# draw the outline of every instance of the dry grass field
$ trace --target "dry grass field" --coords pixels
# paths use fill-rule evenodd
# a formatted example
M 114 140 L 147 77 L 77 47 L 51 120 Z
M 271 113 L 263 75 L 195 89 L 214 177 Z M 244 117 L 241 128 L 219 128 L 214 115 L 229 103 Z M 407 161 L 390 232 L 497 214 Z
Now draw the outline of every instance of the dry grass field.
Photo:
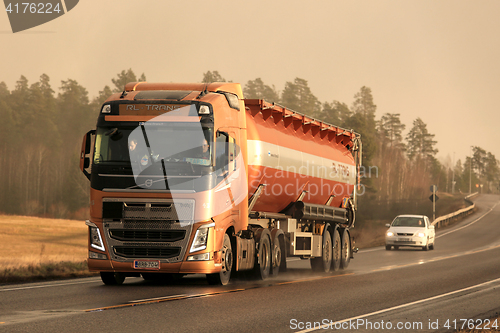
M 0 269 L 11 268 L 16 268 L 22 266 L 65 261 L 74 262 L 81 262 L 86 260 L 88 252 L 87 247 L 87 237 L 88 228 L 83 221 L 41 218 L 22 216 L 14 216 L 0 215 Z
M 41 218 L 24 216 L 16 216 L 0 215 L 0 283 L 8 283 L 73 277 L 95 275 L 88 271 L 86 261 L 88 253 L 87 246 L 87 237 L 88 228 L 83 221 Z

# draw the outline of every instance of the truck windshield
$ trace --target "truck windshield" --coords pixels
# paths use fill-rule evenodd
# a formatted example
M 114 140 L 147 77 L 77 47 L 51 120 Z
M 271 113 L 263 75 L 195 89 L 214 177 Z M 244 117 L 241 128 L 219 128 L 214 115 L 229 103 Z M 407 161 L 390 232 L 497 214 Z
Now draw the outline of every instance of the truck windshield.
M 200 123 L 178 122 L 163 122 L 153 123 L 147 122 L 135 127 L 101 127 L 97 129 L 94 158 L 94 164 L 104 164 L 127 163 L 131 164 L 134 175 L 138 175 L 157 163 L 166 164 L 166 169 L 179 169 L 176 164 L 180 165 L 181 169 L 188 165 L 194 165 L 197 169 L 205 167 L 211 167 L 213 163 L 212 153 L 213 133 L 213 127 L 203 127 Z M 180 173 L 178 170 L 173 173 Z

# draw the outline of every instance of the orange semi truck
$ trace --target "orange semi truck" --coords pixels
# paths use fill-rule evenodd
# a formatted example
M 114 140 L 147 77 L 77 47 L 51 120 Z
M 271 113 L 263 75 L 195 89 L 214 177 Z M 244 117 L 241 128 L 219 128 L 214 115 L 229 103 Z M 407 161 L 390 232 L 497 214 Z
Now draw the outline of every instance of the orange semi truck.
M 228 284 L 232 272 L 250 270 L 259 278 L 264 279 L 286 269 L 286 258 L 292 256 L 309 259 L 313 270 L 327 272 L 346 268 L 355 250 L 349 230 L 354 227 L 359 168 L 361 164 L 361 142 L 359 134 L 309 117 L 281 106 L 254 99 L 243 99 L 240 83 L 185 84 L 133 82 L 126 85 L 123 92 L 112 95 L 102 106 L 95 129 L 88 132 L 83 138 L 80 166 L 83 173 L 90 181 L 90 220 L 85 221 L 89 228 L 89 269 L 100 273 L 103 282 L 108 285 L 121 284 L 127 276 L 141 276 L 146 279 L 179 277 L 188 274 L 205 274 L 210 284 Z

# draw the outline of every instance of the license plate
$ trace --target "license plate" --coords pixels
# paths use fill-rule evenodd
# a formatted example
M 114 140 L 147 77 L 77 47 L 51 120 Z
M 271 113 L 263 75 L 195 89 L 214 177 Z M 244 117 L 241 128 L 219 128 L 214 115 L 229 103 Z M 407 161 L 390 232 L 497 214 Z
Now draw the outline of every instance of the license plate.
M 408 238 L 399 238 L 399 241 L 404 242 L 408 242 L 411 240 Z
M 142 269 L 155 270 L 159 270 L 160 268 L 160 261 L 156 260 L 135 260 L 134 263 L 134 269 Z

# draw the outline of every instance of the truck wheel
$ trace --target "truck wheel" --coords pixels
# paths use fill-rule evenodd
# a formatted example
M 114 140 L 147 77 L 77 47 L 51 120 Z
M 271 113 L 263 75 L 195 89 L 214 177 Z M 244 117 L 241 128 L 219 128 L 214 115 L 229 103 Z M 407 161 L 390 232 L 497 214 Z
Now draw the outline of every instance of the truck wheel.
M 310 259 L 311 267 L 313 271 L 319 272 L 323 272 L 327 273 L 331 270 L 332 262 L 333 250 L 332 245 L 332 241 L 329 230 L 325 230 L 323 234 L 323 242 L 322 257 L 318 258 L 314 258 Z
M 389 251 L 391 250 L 391 245 L 386 245 L 385 248 L 388 252 Z
M 286 259 L 284 251 L 282 248 L 278 234 L 275 235 L 272 247 L 272 257 L 271 276 L 273 277 L 277 277 L 281 266 L 283 265 L 282 261 Z
M 254 271 L 257 278 L 264 280 L 268 278 L 269 276 L 272 263 L 271 252 L 271 248 L 269 238 L 267 235 L 263 235 L 259 244 L 258 257 L 255 264 Z
M 223 246 L 221 251 L 222 261 L 222 267 L 220 273 L 207 274 L 206 277 L 209 284 L 214 285 L 226 285 L 229 283 L 231 272 L 233 265 L 233 257 L 231 243 L 228 233 L 224 235 Z
M 122 273 L 106 272 L 100 272 L 101 279 L 104 284 L 107 285 L 121 285 L 124 281 L 126 276 Z
M 141 275 L 145 281 L 152 281 L 166 283 L 172 283 L 182 279 L 183 275 L 184 274 L 172 273 L 142 273 Z
M 349 232 L 345 229 L 344 229 L 342 237 L 341 259 L 340 264 L 340 268 L 343 269 L 347 269 L 348 266 L 350 262 L 351 254 L 351 244 Z
M 332 270 L 335 271 L 339 270 L 341 262 L 341 256 L 342 258 L 341 252 L 342 248 L 341 239 L 338 230 L 335 230 L 333 234 L 332 243 L 333 241 L 333 247 L 332 266 Z

